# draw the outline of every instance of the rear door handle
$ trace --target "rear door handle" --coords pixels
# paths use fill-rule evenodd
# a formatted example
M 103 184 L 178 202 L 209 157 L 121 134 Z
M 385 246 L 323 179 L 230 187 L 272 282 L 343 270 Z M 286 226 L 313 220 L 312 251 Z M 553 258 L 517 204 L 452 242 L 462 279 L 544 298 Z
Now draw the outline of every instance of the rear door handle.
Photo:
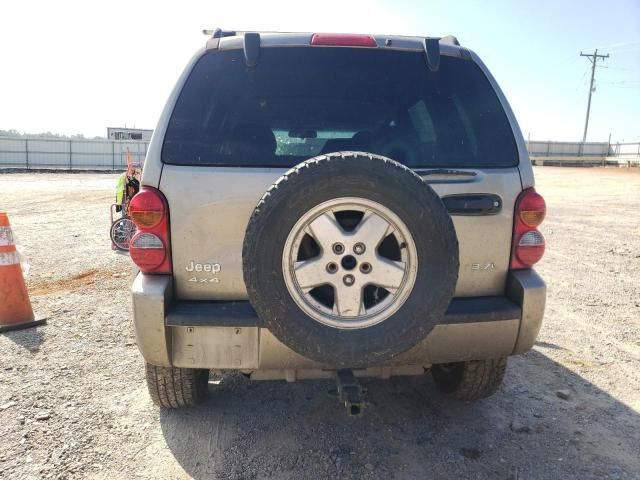
M 443 197 L 442 200 L 446 207 L 450 215 L 478 216 L 489 215 L 494 215 L 500 212 L 502 207 L 502 199 L 498 195 L 492 194 L 457 194 Z

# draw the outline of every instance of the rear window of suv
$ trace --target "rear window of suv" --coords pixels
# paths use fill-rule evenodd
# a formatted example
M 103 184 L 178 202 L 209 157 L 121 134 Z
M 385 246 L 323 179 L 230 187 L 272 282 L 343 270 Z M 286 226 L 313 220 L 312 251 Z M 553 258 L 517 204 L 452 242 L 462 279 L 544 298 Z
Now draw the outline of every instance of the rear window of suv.
M 473 61 L 442 55 L 438 72 L 429 72 L 422 52 L 355 48 L 306 47 L 262 48 L 258 66 L 246 67 L 242 50 L 209 51 L 198 60 L 184 86 L 172 114 L 164 140 L 162 158 L 165 164 L 223 166 L 290 167 L 306 159 L 324 153 L 349 150 L 370 152 L 388 156 L 410 167 L 504 167 L 518 165 L 518 155 L 512 130 L 496 94 L 480 68 Z

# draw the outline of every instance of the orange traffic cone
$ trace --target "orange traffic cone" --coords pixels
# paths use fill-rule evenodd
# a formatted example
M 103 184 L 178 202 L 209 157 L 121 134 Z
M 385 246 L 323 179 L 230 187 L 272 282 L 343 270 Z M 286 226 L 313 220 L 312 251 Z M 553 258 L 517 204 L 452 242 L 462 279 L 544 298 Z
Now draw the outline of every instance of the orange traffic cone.
M 45 319 L 35 319 L 24 280 L 20 263 L 8 217 L 5 212 L 0 212 L 0 332 L 25 328 L 45 323 Z

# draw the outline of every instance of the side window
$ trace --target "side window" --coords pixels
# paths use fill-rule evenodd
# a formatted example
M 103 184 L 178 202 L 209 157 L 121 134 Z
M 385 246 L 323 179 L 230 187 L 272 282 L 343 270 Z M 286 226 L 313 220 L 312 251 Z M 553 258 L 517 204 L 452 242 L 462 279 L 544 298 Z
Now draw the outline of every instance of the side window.
M 453 95 L 452 99 L 456 110 L 465 131 L 467 139 L 470 143 L 472 154 L 476 157 L 478 154 L 478 144 L 475 131 L 473 127 L 468 113 L 467 113 L 463 104 L 457 95 Z
M 327 130 L 286 130 L 278 129 L 273 131 L 276 139 L 276 155 L 285 156 L 314 156 L 327 151 L 327 148 L 337 145 L 344 147 L 338 149 L 350 149 L 353 138 L 356 132 L 351 130 L 347 131 Z
M 409 108 L 408 110 L 411 121 L 421 143 L 436 143 L 437 138 L 432 118 L 425 104 L 424 100 L 420 100 Z
M 307 132 L 308 138 L 302 131 L 297 135 L 293 132 L 286 130 L 273 130 L 276 140 L 276 155 L 289 156 L 314 156 L 320 151 L 324 142 L 323 140 L 310 135 Z

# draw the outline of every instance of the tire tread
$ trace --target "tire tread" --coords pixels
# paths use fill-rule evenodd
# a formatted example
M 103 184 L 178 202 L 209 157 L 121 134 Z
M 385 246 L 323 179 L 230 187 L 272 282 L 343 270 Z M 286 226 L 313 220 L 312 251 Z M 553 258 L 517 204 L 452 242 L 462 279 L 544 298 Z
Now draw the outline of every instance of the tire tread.
M 462 363 L 462 373 L 459 380 L 454 384 L 448 384 L 444 389 L 442 379 L 432 371 L 435 382 L 446 394 L 453 398 L 460 400 L 476 400 L 488 397 L 496 393 L 503 381 L 506 370 L 507 362 L 506 356 L 496 359 L 467 361 Z
M 153 402 L 158 406 L 164 408 L 177 408 L 193 406 L 201 402 L 205 395 L 207 387 L 208 375 L 207 370 L 185 368 L 167 367 L 162 367 L 153 365 L 146 363 L 146 377 L 148 390 Z

